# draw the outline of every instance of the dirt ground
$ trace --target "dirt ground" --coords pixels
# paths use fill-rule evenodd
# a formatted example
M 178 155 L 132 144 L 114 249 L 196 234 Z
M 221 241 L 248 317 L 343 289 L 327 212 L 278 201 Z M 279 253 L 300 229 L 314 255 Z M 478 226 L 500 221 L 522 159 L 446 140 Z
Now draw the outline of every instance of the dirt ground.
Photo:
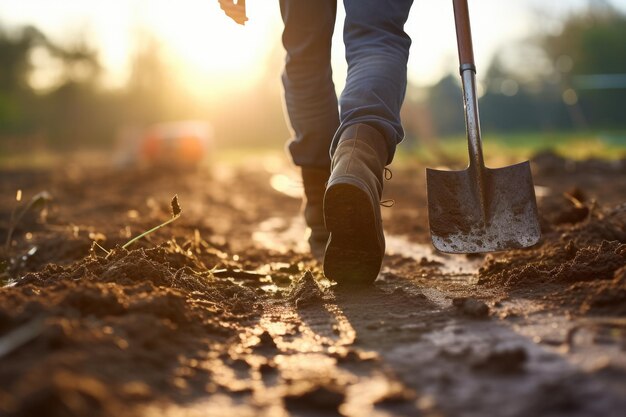
M 256 416 L 623 416 L 626 403 L 626 161 L 570 161 L 545 152 L 532 159 L 544 238 L 535 248 L 483 256 L 451 256 L 433 251 L 429 241 L 423 166 L 396 168 L 384 196 L 395 200 L 395 207 L 383 209 L 388 248 L 382 271 L 372 287 L 343 289 L 323 277 L 320 267 L 306 252 L 296 172 L 281 158 L 264 157 L 251 163 L 218 164 L 196 171 L 141 169 L 123 171 L 69 163 L 56 169 L 0 171 L 0 244 L 5 242 L 13 209 L 23 207 L 36 193 L 47 191 L 52 200 L 29 209 L 13 230 L 12 244 L 2 250 L 0 305 L 0 416 Z M 177 193 L 183 212 L 179 219 L 126 249 L 121 248 L 130 238 L 170 218 L 170 199 Z M 21 204 L 14 202 L 17 189 L 24 193 Z

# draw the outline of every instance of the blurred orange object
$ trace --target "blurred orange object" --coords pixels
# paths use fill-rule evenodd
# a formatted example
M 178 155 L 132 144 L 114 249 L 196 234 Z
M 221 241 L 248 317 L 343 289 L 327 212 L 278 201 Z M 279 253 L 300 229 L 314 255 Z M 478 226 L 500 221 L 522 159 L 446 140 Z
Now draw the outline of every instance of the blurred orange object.
M 180 122 L 159 123 L 143 129 L 137 128 L 125 128 L 120 134 L 118 140 L 118 146 L 116 162 L 120 165 L 124 166 L 141 164 L 156 165 L 191 166 L 197 165 L 207 157 L 213 140 L 213 130 L 209 123 L 199 121 L 178 121 Z

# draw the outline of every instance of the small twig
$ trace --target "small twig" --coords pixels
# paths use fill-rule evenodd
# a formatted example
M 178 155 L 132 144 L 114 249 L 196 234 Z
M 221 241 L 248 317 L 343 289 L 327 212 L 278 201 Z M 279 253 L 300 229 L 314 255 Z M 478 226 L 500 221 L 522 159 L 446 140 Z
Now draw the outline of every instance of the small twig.
M 180 215 L 178 216 L 172 217 L 172 218 L 161 224 L 139 235 L 132 239 L 121 247 L 125 249 L 129 246 L 138 240 L 144 237 L 165 226 L 171 223 L 180 217 Z
M 97 241 L 93 241 L 92 244 L 93 246 L 97 247 L 106 253 L 108 257 L 110 255 L 110 251 L 106 249 L 99 244 L 98 245 Z
M 176 194 L 171 201 L 172 214 L 172 218 L 171 218 L 163 223 L 158 225 L 151 229 L 143 233 L 132 239 L 122 246 L 123 249 L 125 249 L 132 244 L 142 238 L 167 225 L 178 219 L 181 215 L 182 211 L 178 202 L 178 197 Z
M 566 199 L 570 201 L 577 209 L 584 208 L 585 206 L 585 204 L 580 200 L 571 194 L 566 192 L 564 192 L 563 195 Z

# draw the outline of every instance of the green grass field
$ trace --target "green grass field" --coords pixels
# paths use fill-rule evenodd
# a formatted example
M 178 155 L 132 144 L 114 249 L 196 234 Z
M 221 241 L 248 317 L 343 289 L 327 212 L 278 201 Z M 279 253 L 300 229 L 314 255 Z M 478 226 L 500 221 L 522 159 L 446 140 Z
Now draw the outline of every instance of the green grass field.
M 483 136 L 483 150 L 487 164 L 495 165 L 528 159 L 538 152 L 551 150 L 565 157 L 575 159 L 599 158 L 612 160 L 626 158 L 626 132 L 618 131 L 616 132 L 551 132 L 547 133 L 535 132 L 508 134 L 488 134 Z M 408 141 L 402 144 L 398 149 L 396 161 L 400 163 L 411 161 L 434 164 L 441 163 L 457 163 L 464 164 L 467 160 L 467 144 L 465 136 L 459 135 L 425 143 L 412 143 Z

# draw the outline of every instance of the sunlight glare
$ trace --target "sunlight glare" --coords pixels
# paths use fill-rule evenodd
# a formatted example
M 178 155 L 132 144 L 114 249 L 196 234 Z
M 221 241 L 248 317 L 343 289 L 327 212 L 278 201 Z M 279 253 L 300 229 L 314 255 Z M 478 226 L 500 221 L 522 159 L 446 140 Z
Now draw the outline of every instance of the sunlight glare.
M 250 2 L 248 14 L 252 19 L 244 26 L 238 25 L 224 15 L 216 1 L 198 0 L 186 0 L 183 7 L 164 0 L 157 0 L 142 4 L 141 10 L 143 23 L 162 40 L 168 56 L 173 62 L 191 89 L 216 88 L 247 88 L 260 78 L 265 70 L 264 61 L 268 53 L 280 40 L 278 7 L 266 7 Z

